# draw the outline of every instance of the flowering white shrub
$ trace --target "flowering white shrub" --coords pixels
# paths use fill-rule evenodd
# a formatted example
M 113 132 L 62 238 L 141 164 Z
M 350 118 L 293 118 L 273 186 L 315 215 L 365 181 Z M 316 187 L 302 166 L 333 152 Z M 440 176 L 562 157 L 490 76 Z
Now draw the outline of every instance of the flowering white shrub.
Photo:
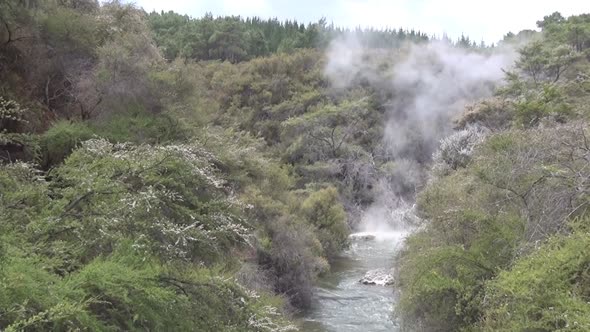
M 218 173 L 214 165 L 217 161 L 213 155 L 199 146 L 188 144 L 161 146 L 122 144 L 114 144 L 102 139 L 93 139 L 83 143 L 56 172 L 56 180 L 69 186 L 64 198 L 68 201 L 61 216 L 62 222 L 72 219 L 82 220 L 84 231 L 100 234 L 99 237 L 77 234 L 85 248 L 93 248 L 98 254 L 122 238 L 134 239 L 134 248 L 147 252 L 152 251 L 164 257 L 185 259 L 193 261 L 206 261 L 228 253 L 227 248 L 234 245 L 248 244 L 251 235 L 248 226 L 240 216 L 243 205 L 225 187 L 225 181 Z
M 24 108 L 18 103 L 12 100 L 8 100 L 0 96 L 0 121 L 9 121 L 22 122 L 26 123 L 25 114 L 29 109 Z M 0 126 L 0 130 L 6 129 Z
M 5 171 L 9 172 L 11 176 L 15 177 L 21 180 L 30 180 L 42 182 L 45 182 L 45 178 L 42 176 L 42 172 L 37 169 L 34 165 L 30 163 L 20 162 L 15 162 L 13 163 L 9 163 L 2 166 Z
M 249 318 L 248 323 L 251 328 L 256 331 L 281 332 L 296 331 L 300 331 L 297 327 L 293 325 L 285 325 L 274 321 L 272 317 L 280 317 L 281 315 L 276 307 L 270 306 L 264 306 L 261 314 L 254 314 Z
M 433 156 L 433 173 L 437 176 L 443 176 L 447 175 L 453 170 L 466 166 L 470 161 L 475 147 L 485 139 L 486 133 L 483 129 L 471 126 L 456 132 L 440 141 L 440 146 Z

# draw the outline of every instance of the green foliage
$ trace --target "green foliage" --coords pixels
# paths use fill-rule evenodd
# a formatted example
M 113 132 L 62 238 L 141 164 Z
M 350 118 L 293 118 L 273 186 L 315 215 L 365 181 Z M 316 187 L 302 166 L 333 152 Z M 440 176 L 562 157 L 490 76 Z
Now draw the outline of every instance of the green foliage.
M 398 273 L 398 280 L 402 293 L 398 309 L 404 320 L 404 324 L 410 326 L 421 326 L 426 329 L 436 328 L 446 331 L 454 330 L 476 322 L 481 314 L 481 304 L 483 297 L 483 281 L 494 276 L 499 268 L 510 263 L 522 229 L 522 221 L 509 211 L 497 212 L 487 203 L 496 199 L 495 193 L 480 187 L 476 179 L 465 171 L 461 171 L 440 179 L 433 183 L 419 196 L 419 210 L 424 218 L 430 221 L 427 228 L 410 237 L 400 258 L 400 269 Z
M 16 101 L 0 96 L 0 160 L 9 161 L 9 162 L 19 160 L 29 161 L 36 160 L 39 155 L 39 143 L 37 137 L 26 132 L 30 124 L 28 119 L 32 117 L 32 113 L 29 109 L 22 106 Z
M 178 120 L 166 114 L 147 114 L 143 111 L 131 112 L 125 114 L 119 114 L 113 115 L 102 121 L 98 121 L 92 124 L 93 131 L 114 142 L 130 142 L 154 144 L 162 144 L 182 140 L 186 138 L 185 128 L 180 124 Z
M 353 31 L 326 25 L 326 21 L 322 20 L 305 25 L 295 21 L 288 20 L 283 22 L 273 19 L 263 20 L 258 17 L 244 18 L 237 16 L 213 17 L 210 13 L 201 18 L 193 18 L 171 12 L 151 12 L 147 18 L 157 43 L 163 50 L 167 59 L 172 60 L 179 56 L 197 60 L 216 60 L 229 61 L 233 63 L 276 53 L 290 53 L 297 49 L 314 48 L 325 48 L 331 40 L 345 34 L 355 34 L 361 39 L 367 41 L 367 46 L 373 48 L 399 48 L 404 41 L 423 42 L 428 41 L 429 37 L 420 31 L 399 29 L 377 31 L 372 29 L 358 30 Z
M 346 247 L 349 224 L 385 190 L 411 199 L 424 180 L 420 169 L 430 161 L 431 151 L 419 143 L 393 157 L 382 144 L 386 109 L 400 97 L 390 91 L 394 63 L 383 50 L 399 49 L 405 42 L 424 42 L 430 38 L 418 30 L 360 29 L 350 31 L 326 24 L 324 19 L 308 25 L 274 19 L 205 16 L 196 19 L 170 12 L 148 14 L 132 5 L 88 0 L 31 1 L 0 0 L 0 159 L 0 329 L 10 331 L 73 330 L 284 331 L 293 330 L 282 313 L 284 301 L 266 293 L 278 294 L 298 308 L 310 307 L 315 277 L 329 269 L 329 261 Z M 446 142 L 438 159 L 446 169 L 427 186 L 417 201 L 420 214 L 429 222 L 411 238 L 400 260 L 401 313 L 405 320 L 425 329 L 457 330 L 479 322 L 494 325 L 503 296 L 500 281 L 542 241 L 554 233 L 568 234 L 567 219 L 585 214 L 589 203 L 587 124 L 573 121 L 587 116 L 587 84 L 588 16 L 549 16 L 540 24 L 543 34 L 527 31 L 507 37 L 506 42 L 517 44 L 530 37 L 540 40 L 523 48 L 516 69 L 507 75 L 508 84 L 493 101 L 475 106 L 459 125 L 475 124 L 509 132 L 492 134 L 484 144 L 480 136 L 460 135 Z M 325 50 L 332 40 L 346 36 L 360 37 L 376 74 L 351 78 L 350 87 L 334 90 L 323 74 L 326 66 Z M 456 44 L 461 47 L 478 47 L 463 35 Z M 551 298 L 564 301 L 562 284 Z M 401 157 L 422 155 L 418 163 Z M 557 320 L 543 314 L 543 324 Z M 42 168 L 21 161 L 39 162 Z
M 318 238 L 327 257 L 332 258 L 348 245 L 348 234 L 349 232 L 346 220 L 346 214 L 342 206 L 338 200 L 338 193 L 335 188 L 331 187 L 313 193 L 304 201 L 301 208 L 303 215 L 317 230 L 318 234 Z
M 0 133 L 0 160 L 11 162 L 18 161 L 33 162 L 38 160 L 41 152 L 40 144 L 38 136 L 30 134 L 8 133 Z
M 535 127 L 544 118 L 552 117 L 559 122 L 563 122 L 573 114 L 571 106 L 566 101 L 562 91 L 559 87 L 552 85 L 543 85 L 539 91 L 534 91 L 525 95 L 524 99 L 516 102 L 514 106 L 515 115 L 515 119 L 517 123 L 525 127 Z
M 210 128 L 201 139 L 212 147 L 219 156 L 219 160 L 216 165 L 229 174 L 228 185 L 242 193 L 241 198 L 248 209 L 244 212 L 257 228 L 256 258 L 260 270 L 245 278 L 256 286 L 263 285 L 288 299 L 291 304 L 299 308 L 306 308 L 311 306 L 313 283 L 317 275 L 329 269 L 316 229 L 306 218 L 301 218 L 300 207 L 302 198 L 291 192 L 294 182 L 287 166 L 281 166 L 278 161 L 261 153 L 259 149 L 266 145 L 262 140 L 253 138 L 245 132 L 223 131 L 218 128 Z M 255 281 L 259 278 L 264 281 Z
M 226 250 L 235 245 L 246 242 L 247 231 L 239 214 L 239 206 L 235 206 L 223 192 L 223 180 L 217 177 L 213 163 L 215 158 L 197 145 L 176 145 L 155 147 L 147 145 L 135 146 L 130 144 L 114 145 L 102 140 L 93 140 L 85 142 L 83 147 L 70 157 L 62 168 L 55 170 L 56 185 L 64 190 L 61 202 L 64 210 L 62 217 L 76 224 L 80 218 L 87 218 L 85 232 L 104 234 L 100 239 L 82 240 L 81 247 L 85 252 L 84 257 L 91 257 L 110 249 L 122 237 L 132 237 L 136 239 L 136 245 L 163 258 L 186 259 L 197 262 L 209 262 L 222 255 L 227 255 Z M 67 232 L 65 235 L 86 237 Z M 85 178 L 82 183 L 75 179 Z
M 542 29 L 545 34 L 547 39 L 553 42 L 565 44 L 580 52 L 590 48 L 590 15 L 586 13 L 581 15 L 573 16 L 566 19 L 558 12 L 556 12 L 548 16 L 545 16 L 543 21 L 537 22 L 537 25 Z
M 58 6 L 47 8 L 46 16 L 41 23 L 41 28 L 48 42 L 62 49 L 66 49 L 72 52 L 83 52 L 89 54 L 95 52 L 97 47 L 103 43 L 106 36 L 104 32 L 106 28 L 94 14 L 98 11 L 98 6 L 92 9 L 82 8 L 73 8 Z
M 590 46 L 590 21 L 587 14 L 572 17 L 565 19 L 557 12 L 536 23 L 543 29 L 543 38 L 535 38 L 520 49 L 520 56 L 515 65 L 515 70 L 507 73 L 506 80 L 508 84 L 498 91 L 498 95 L 509 98 L 505 106 L 505 114 L 510 114 L 518 125 L 528 127 L 536 126 L 548 119 L 560 122 L 566 122 L 587 114 L 587 101 L 584 97 L 587 63 L 584 59 L 584 54 Z
M 534 83 L 547 82 L 557 82 L 568 68 L 576 59 L 577 54 L 569 47 L 560 45 L 556 47 L 541 41 L 535 41 L 523 47 L 520 51 L 520 58 L 516 63 L 516 67 L 524 72 L 523 73 L 531 78 Z
M 40 143 L 42 151 L 42 165 L 46 168 L 57 165 L 65 160 L 69 156 L 71 152 L 83 142 L 93 137 L 93 132 L 86 124 L 78 122 L 59 121 L 40 137 Z
M 323 158 L 330 158 L 341 157 L 346 145 L 352 138 L 354 131 L 364 130 L 364 123 L 360 120 L 368 117 L 369 102 L 368 98 L 361 98 L 363 99 L 352 101 L 347 100 L 338 105 L 319 105 L 303 115 L 299 117 L 289 119 L 285 124 L 289 131 L 302 132 L 308 132 L 308 139 L 314 143 L 313 146 L 318 149 Z
M 278 314 L 282 303 L 263 294 L 256 294 L 235 283 L 230 276 L 222 278 L 223 273 L 212 266 L 223 261 L 226 268 L 231 266 L 230 252 L 246 246 L 249 239 L 248 232 L 238 214 L 240 203 L 224 193 L 222 179 L 218 178 L 213 165 L 214 157 L 196 146 L 169 146 L 165 147 L 114 145 L 102 140 L 88 140 L 52 172 L 52 181 L 48 182 L 28 164 L 10 164 L 0 168 L 0 228 L 2 232 L 0 279 L 0 327 L 9 331 L 21 331 L 88 329 L 100 331 L 123 330 L 147 330 L 258 331 L 293 330 Z M 213 267 L 208 270 L 203 263 Z
M 0 310 L 3 314 L 0 324 L 7 331 L 41 331 L 45 330 L 66 331 L 76 329 L 90 329 L 96 331 L 126 330 L 131 331 L 157 330 L 184 331 L 190 330 L 209 331 L 273 331 L 260 326 L 266 324 L 277 329 L 291 330 L 283 320 L 275 318 L 277 301 L 246 290 L 231 280 L 214 276 L 212 271 L 196 267 L 188 271 L 183 271 L 138 254 L 134 248 L 128 244 L 121 247 L 110 257 L 98 258 L 90 262 L 77 272 L 61 278 L 42 269 L 43 262 L 38 259 L 13 256 L 5 261 L 0 272 L 0 278 L 3 282 L 0 291 Z
M 538 298 L 532 299 L 521 307 L 522 316 L 514 316 L 513 325 L 501 325 L 514 311 L 501 303 L 518 287 L 497 295 L 490 294 L 494 286 L 515 263 L 527 261 L 527 253 L 537 250 L 537 244 L 553 234 L 566 233 L 569 218 L 584 215 L 589 207 L 590 188 L 586 182 L 588 153 L 585 142 L 587 127 L 574 124 L 524 131 L 514 129 L 489 136 L 484 142 L 476 146 L 471 164 L 433 179 L 418 197 L 418 212 L 426 222 L 425 226 L 407 240 L 407 245 L 399 257 L 398 284 L 402 291 L 398 310 L 406 326 L 449 331 L 472 328 L 484 318 L 490 321 L 490 330 L 519 330 L 529 327 L 541 326 L 531 322 L 532 316 L 528 316 L 536 303 L 544 303 Z M 491 295 L 498 304 L 487 310 Z M 534 276 L 530 275 L 519 280 L 524 284 Z M 518 272 L 519 278 L 530 265 Z M 569 295 L 560 290 L 554 294 Z M 539 266 L 547 263 L 537 262 Z
M 279 294 L 283 294 L 295 306 L 301 308 L 308 308 L 312 305 L 313 283 L 317 275 L 327 270 L 327 262 L 318 255 L 322 252 L 322 246 L 314 235 L 314 229 L 292 216 L 286 216 L 273 220 L 272 224 L 267 225 L 270 243 L 258 249 L 258 263 L 271 272 L 274 291 Z
M 568 217 L 575 216 L 586 208 L 585 197 L 588 193 L 583 178 L 586 173 L 584 160 L 589 152 L 584 149 L 588 126 L 573 123 L 552 128 L 539 129 L 526 131 L 510 131 L 493 136 L 482 147 L 474 169 L 479 179 L 504 193 L 510 199 L 511 205 L 519 209 L 521 215 L 527 219 L 526 230 L 527 241 L 532 241 L 562 230 Z M 572 183 L 581 184 L 578 189 L 571 188 Z
M 590 260 L 590 237 L 585 227 L 568 236 L 556 236 L 540 247 L 532 254 L 519 260 L 513 267 L 500 273 L 497 278 L 486 285 L 485 313 L 480 328 L 488 331 L 505 330 L 566 331 L 582 331 L 590 329 L 590 306 L 588 302 L 590 298 L 590 276 L 589 272 Z M 578 222 L 586 227 L 588 221 L 588 217 Z

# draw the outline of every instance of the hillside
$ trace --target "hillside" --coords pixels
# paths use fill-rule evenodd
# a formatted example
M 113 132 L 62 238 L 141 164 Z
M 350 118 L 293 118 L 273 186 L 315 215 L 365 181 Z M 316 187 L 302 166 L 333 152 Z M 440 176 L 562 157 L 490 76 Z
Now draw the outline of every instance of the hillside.
M 401 295 L 395 312 L 407 330 L 590 330 L 588 207 L 590 200 L 590 16 L 549 15 L 537 23 L 541 31 L 510 34 L 497 46 L 477 45 L 466 36 L 453 43 L 412 30 L 345 30 L 321 21 L 313 24 L 242 17 L 194 18 L 173 13 L 147 13 L 133 5 L 89 0 L 43 1 L 6 0 L 0 3 L 0 320 L 0 331 L 289 331 L 298 329 L 297 314 L 312 307 L 315 285 L 350 243 L 349 235 L 361 226 L 368 210 L 377 207 L 387 210 L 416 203 L 416 229 L 397 258 L 395 290 Z

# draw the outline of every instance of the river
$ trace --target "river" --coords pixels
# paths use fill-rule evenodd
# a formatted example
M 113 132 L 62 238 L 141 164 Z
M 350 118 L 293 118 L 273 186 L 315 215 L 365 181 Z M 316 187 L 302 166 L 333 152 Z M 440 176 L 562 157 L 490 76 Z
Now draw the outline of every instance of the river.
M 392 286 L 365 285 L 359 282 L 367 272 L 377 269 L 383 269 L 390 270 L 393 266 L 396 252 L 402 246 L 403 240 L 408 234 L 408 230 L 381 232 L 368 232 L 376 238 L 369 240 L 357 239 L 352 241 L 350 248 L 339 258 L 333 262 L 331 272 L 326 276 L 320 279 L 316 288 L 313 306 L 305 318 L 301 330 L 305 332 L 348 332 L 359 331 L 368 332 L 395 331 L 399 329 L 393 316 L 394 290 Z

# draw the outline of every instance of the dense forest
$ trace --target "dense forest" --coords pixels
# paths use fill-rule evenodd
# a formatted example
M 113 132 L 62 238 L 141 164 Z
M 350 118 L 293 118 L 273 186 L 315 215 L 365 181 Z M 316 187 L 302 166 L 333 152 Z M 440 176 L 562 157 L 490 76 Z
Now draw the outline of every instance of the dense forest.
M 342 29 L 323 21 L 309 24 L 271 19 L 205 16 L 200 19 L 174 13 L 148 13 L 130 4 L 89 0 L 1 0 L 0 11 L 0 331 L 296 331 L 297 313 L 310 307 L 315 280 L 329 271 L 334 258 L 346 249 L 365 209 L 384 197 L 393 197 L 391 204 L 416 201 L 417 229 L 397 258 L 396 283 L 400 301 L 395 310 L 406 330 L 433 331 L 479 330 L 582 331 L 590 329 L 590 63 L 590 14 L 565 18 L 556 12 L 537 22 L 540 31 L 511 32 L 497 45 L 476 44 L 465 35 L 455 42 L 413 30 Z M 444 113 L 426 127 L 399 106 L 420 88 L 392 83 L 396 66 L 423 45 L 435 44 L 485 57 L 509 48 L 518 56 L 499 84 L 484 82 L 492 96 L 467 105 L 459 114 Z M 355 70 L 344 73 L 330 55 L 343 47 L 361 54 Z M 392 121 L 410 126 L 394 150 L 387 142 Z
M 365 47 L 372 48 L 398 48 L 406 41 L 417 42 L 427 42 L 430 38 L 420 31 L 399 29 L 395 30 L 356 29 L 352 31 L 336 27 L 332 24 L 328 25 L 325 19 L 313 24 L 304 25 L 299 23 L 295 20 L 282 22 L 277 19 L 271 19 L 263 20 L 257 17 L 244 19 L 240 17 L 219 17 L 215 18 L 209 13 L 202 18 L 195 19 L 172 12 L 162 13 L 151 12 L 148 17 L 149 25 L 154 34 L 154 39 L 167 59 L 174 59 L 180 57 L 197 60 L 226 60 L 233 63 L 279 52 L 284 53 L 303 48 L 326 48 L 335 37 L 353 33 L 361 38 Z M 463 36 L 457 42 L 468 47 L 475 46 L 467 37 Z

